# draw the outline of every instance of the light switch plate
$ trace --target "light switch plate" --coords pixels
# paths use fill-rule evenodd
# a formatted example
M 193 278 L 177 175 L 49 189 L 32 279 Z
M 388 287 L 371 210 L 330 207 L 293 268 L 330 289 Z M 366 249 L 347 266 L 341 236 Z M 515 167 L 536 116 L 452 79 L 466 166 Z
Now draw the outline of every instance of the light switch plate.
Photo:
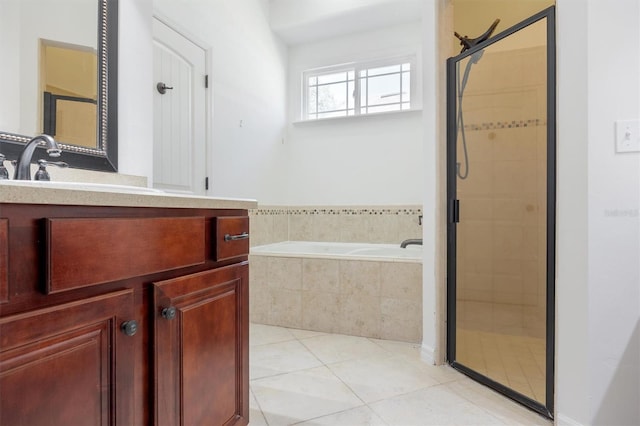
M 640 120 L 618 120 L 616 123 L 616 153 L 640 152 Z

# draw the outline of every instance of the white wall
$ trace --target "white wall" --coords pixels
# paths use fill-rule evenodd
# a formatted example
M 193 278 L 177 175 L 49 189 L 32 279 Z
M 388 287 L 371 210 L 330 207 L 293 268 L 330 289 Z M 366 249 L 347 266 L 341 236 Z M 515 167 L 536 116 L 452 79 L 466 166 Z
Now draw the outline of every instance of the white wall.
M 288 202 L 292 205 L 369 205 L 392 204 L 422 204 L 424 183 L 424 166 L 422 146 L 422 116 L 420 111 L 394 114 L 348 118 L 295 124 L 289 124 L 287 143 L 289 149 L 288 166 L 289 183 L 288 190 Z M 369 60 L 412 53 L 417 55 L 419 65 L 421 60 L 421 25 L 417 22 L 291 47 L 289 51 L 289 121 L 294 122 L 301 119 L 301 92 L 302 72 L 308 69 L 362 60 Z M 418 65 L 417 76 L 422 71 Z M 418 94 L 423 89 L 419 85 Z
M 429 43 L 423 43 L 423 134 L 422 141 L 424 148 L 423 157 L 424 183 L 422 190 L 424 197 L 423 220 L 423 324 L 422 357 L 430 363 L 441 363 L 444 348 L 438 348 L 439 337 L 443 330 L 437 329 L 445 325 L 438 320 L 437 310 L 440 284 L 437 280 L 436 270 L 438 265 L 440 242 L 438 238 L 438 221 L 442 218 L 437 213 L 437 209 L 432 206 L 438 206 L 438 173 L 437 160 L 439 156 L 439 145 L 438 131 L 439 119 L 438 108 L 440 104 L 438 79 L 440 75 L 438 63 L 440 50 L 438 46 L 438 16 L 442 9 L 433 1 L 427 1 L 423 10 L 422 35 L 423 40 L 433 40 L 433 44 Z
M 20 99 L 21 75 L 19 66 L 2 66 L 0 69 L 0 81 L 5 82 L 11 82 L 11 84 L 5 84 L 3 88 L 3 94 L 0 98 L 0 130 L 4 131 L 15 132 L 19 131 L 20 113 L 20 109 L 19 105 Z M 2 1 L 0 4 L 0 56 L 5 64 L 18 64 L 20 60 L 20 3 L 17 1 Z
M 268 0 L 181 2 L 173 0 L 156 0 L 154 4 L 159 16 L 210 51 L 210 79 L 213 96 L 212 149 L 207 154 L 213 168 L 209 172 L 212 196 L 255 198 L 265 204 L 285 204 L 286 147 L 281 143 L 284 137 L 286 113 L 286 47 L 271 32 L 268 22 Z
M 587 192 L 588 174 L 588 152 L 586 145 L 588 130 L 585 125 L 588 116 L 587 61 L 587 13 L 585 0 L 559 0 L 557 4 L 557 73 L 558 77 L 557 146 L 558 161 L 557 174 L 557 209 L 556 316 L 556 407 L 559 424 L 588 424 L 589 414 L 588 386 L 589 382 L 588 347 L 588 254 L 587 250 L 588 232 L 588 196 Z
M 640 37 L 639 2 L 635 0 L 599 1 L 588 1 L 588 84 L 589 102 L 588 121 L 588 198 L 588 225 L 589 347 L 591 424 L 640 424 L 640 391 L 638 379 L 640 372 L 640 306 L 638 299 L 640 289 L 640 153 L 616 154 L 614 147 L 614 121 L 624 119 L 640 119 L 640 104 L 637 95 L 640 84 L 640 59 L 637 48 Z
M 144 176 L 152 181 L 153 119 L 152 43 L 151 39 L 152 0 L 129 0 L 119 2 L 118 109 L 118 159 L 119 173 Z
M 558 250 L 557 307 L 558 311 L 557 384 L 557 409 L 559 424 L 640 424 L 640 370 L 640 305 L 638 295 L 640 291 L 640 219 L 637 214 L 640 203 L 640 154 L 616 154 L 614 150 L 614 121 L 640 117 L 639 83 L 640 57 L 638 49 L 640 14 L 636 0 L 621 0 L 614 2 L 574 0 L 558 0 L 559 93 L 558 186 Z

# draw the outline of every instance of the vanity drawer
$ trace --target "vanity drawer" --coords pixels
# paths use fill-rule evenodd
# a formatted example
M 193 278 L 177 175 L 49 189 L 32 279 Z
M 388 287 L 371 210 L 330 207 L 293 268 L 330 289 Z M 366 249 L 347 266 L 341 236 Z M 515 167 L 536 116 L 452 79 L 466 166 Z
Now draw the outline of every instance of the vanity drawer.
M 205 263 L 206 258 L 205 243 L 205 217 L 176 217 L 174 218 L 102 218 L 92 219 L 78 218 L 46 219 L 46 294 L 57 293 L 73 289 Z
M 249 216 L 230 216 L 228 217 L 215 217 L 215 239 L 216 243 L 215 260 L 220 261 L 248 255 L 249 251 Z

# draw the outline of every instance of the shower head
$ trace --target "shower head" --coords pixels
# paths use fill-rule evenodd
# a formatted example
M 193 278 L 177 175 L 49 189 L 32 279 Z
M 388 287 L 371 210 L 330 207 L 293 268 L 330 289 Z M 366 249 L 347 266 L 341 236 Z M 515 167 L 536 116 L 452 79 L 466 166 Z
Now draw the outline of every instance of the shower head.
M 460 36 L 460 34 L 454 31 L 454 35 L 460 40 L 460 44 L 464 47 L 462 47 L 461 53 L 480 43 L 485 41 L 492 35 L 500 21 L 500 19 L 496 19 L 487 30 L 487 31 L 478 37 L 471 40 L 468 36 Z

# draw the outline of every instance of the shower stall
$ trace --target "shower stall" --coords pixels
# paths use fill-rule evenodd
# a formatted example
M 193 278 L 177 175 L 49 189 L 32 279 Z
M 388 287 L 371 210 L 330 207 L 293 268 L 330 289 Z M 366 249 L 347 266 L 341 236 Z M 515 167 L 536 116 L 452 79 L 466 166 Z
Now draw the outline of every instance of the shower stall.
M 469 46 L 447 62 L 447 197 L 448 201 L 447 322 L 447 355 L 449 363 L 458 370 L 548 417 L 552 417 L 554 386 L 555 162 L 555 9 L 551 7 L 488 39 Z

